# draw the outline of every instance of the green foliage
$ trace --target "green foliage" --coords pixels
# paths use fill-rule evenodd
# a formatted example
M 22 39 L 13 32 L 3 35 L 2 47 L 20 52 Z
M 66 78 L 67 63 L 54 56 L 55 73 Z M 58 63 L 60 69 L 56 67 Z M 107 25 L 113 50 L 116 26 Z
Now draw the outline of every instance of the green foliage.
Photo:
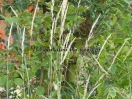
M 37 99 L 45 99 L 49 98 L 56 99 L 121 99 L 131 99 L 131 83 L 132 75 L 131 71 L 132 69 L 131 64 L 132 57 L 131 50 L 132 52 L 131 42 L 132 44 L 131 38 L 132 32 L 131 25 L 132 27 L 131 12 L 132 8 L 130 2 L 127 0 L 81 0 L 80 4 L 79 3 L 80 0 L 69 0 L 67 6 L 67 12 L 65 13 L 66 10 L 60 9 L 63 1 L 55 0 L 54 1 L 53 13 L 51 10 L 52 8 L 53 0 L 38 0 L 38 8 L 36 14 L 32 12 L 27 9 L 30 5 L 36 6 L 37 1 L 31 0 L 14 0 L 13 3 L 3 6 L 3 11 L 0 16 L 9 23 L 6 29 L 7 32 L 11 31 L 14 40 L 14 44 L 9 46 L 9 50 L 0 50 L 0 71 L 0 87 L 7 88 L 8 93 L 15 97 L 20 97 L 15 94 L 15 90 L 19 90 L 22 98 Z M 67 52 L 70 44 L 75 37 L 75 39 L 70 47 L 75 50 Z M 94 23 L 100 13 L 101 15 L 95 26 Z M 92 32 L 92 36 L 89 34 L 92 29 L 92 25 L 94 27 Z M 8 11 L 9 15 L 3 14 Z M 12 30 L 10 30 L 13 22 Z M 62 37 L 59 36 L 62 32 Z M 15 11 L 18 16 L 14 13 Z M 13 10 L 9 7 L 11 6 Z M 13 87 L 13 91 L 11 90 Z
M 44 88 L 42 86 L 38 86 L 36 92 L 38 95 L 43 95 L 44 91 Z
M 14 81 L 15 84 L 18 85 L 22 85 L 23 84 L 23 80 L 19 78 L 15 78 Z

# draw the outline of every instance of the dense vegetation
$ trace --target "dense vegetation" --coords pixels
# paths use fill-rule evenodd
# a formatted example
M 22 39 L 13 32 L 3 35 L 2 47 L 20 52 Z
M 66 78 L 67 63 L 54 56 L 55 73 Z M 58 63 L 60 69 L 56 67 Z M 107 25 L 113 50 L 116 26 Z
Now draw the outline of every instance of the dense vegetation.
M 131 46 L 132 42 L 132 19 L 131 12 L 132 8 L 131 1 L 127 0 L 0 0 L 0 95 L 1 99 L 131 99 L 132 97 L 132 80 L 131 82 L 132 76 L 132 52 L 131 54 L 132 48 Z

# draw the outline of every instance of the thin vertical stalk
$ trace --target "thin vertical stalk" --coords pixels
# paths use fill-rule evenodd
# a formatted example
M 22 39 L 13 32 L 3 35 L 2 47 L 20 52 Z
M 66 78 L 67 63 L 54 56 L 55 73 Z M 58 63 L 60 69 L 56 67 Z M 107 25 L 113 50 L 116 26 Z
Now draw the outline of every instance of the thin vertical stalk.
M 8 99 L 9 95 L 8 96 L 9 92 L 9 87 L 8 82 L 9 78 L 8 76 L 9 70 L 8 69 L 9 63 L 7 59 L 7 66 L 6 67 L 7 71 L 6 69 L 7 75 L 6 88 L 6 95 L 7 99 Z M 13 26 L 13 24 L 12 22 L 10 29 L 8 38 L 7 47 L 7 58 L 9 54 L 9 52 L 10 40 Z

